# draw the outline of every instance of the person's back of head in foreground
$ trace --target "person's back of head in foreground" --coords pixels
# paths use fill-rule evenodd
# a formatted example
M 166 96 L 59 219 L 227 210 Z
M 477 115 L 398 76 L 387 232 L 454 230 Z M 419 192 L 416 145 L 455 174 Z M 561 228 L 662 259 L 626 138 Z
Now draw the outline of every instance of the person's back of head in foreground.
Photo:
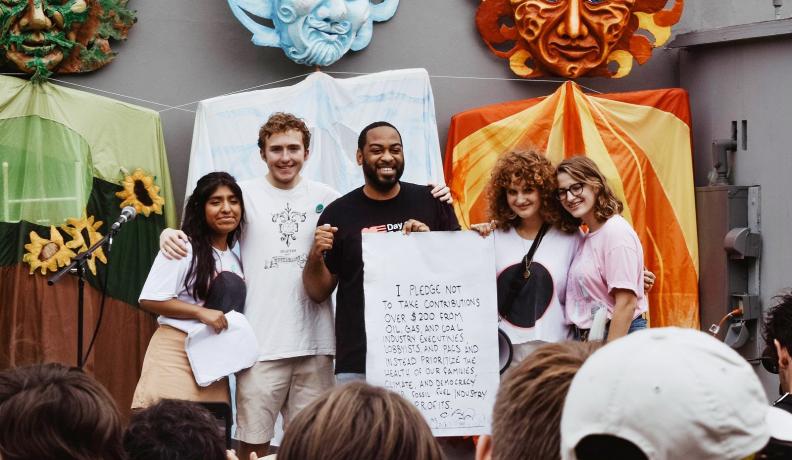
M 696 330 L 673 328 L 657 328 L 635 333 L 606 345 L 592 355 L 583 365 L 573 379 L 564 405 L 561 424 L 561 457 L 565 460 L 621 459 L 626 460 L 740 460 L 753 457 L 767 444 L 771 434 L 778 435 L 792 427 L 792 415 L 768 405 L 764 390 L 752 368 L 736 351 L 709 335 Z
M 787 293 L 775 297 L 776 305 L 766 313 L 762 330 L 765 347 L 762 358 L 762 363 L 766 371 L 779 375 L 779 392 L 782 396 L 775 401 L 774 406 L 792 413 L 792 394 L 790 394 L 792 381 L 792 294 Z M 778 439 L 774 437 L 764 450 L 759 458 L 764 459 L 787 459 L 792 458 L 792 439 Z
M 226 455 L 224 436 L 217 425 L 216 420 L 208 410 L 193 402 L 176 400 L 164 400 L 134 414 L 123 438 L 123 444 L 128 456 L 129 460 L 226 460 Z
M 476 460 L 499 460 L 522 459 L 552 460 L 560 458 L 559 454 L 560 442 L 559 427 L 564 400 L 571 381 L 578 370 L 591 353 L 599 347 L 599 343 L 564 342 L 547 344 L 538 348 L 517 367 L 510 370 L 505 376 L 499 388 L 493 412 L 492 436 L 482 436 L 479 440 L 476 453 Z
M 779 375 L 779 385 L 781 394 L 792 391 L 792 294 L 785 294 L 777 297 L 778 303 L 766 313 L 763 328 L 763 338 L 765 342 L 765 353 L 772 362 L 765 366 L 768 371 Z
M 290 423 L 277 454 L 277 460 L 399 460 L 403 459 L 418 460 L 440 460 L 444 457 L 426 422 L 415 407 L 396 393 L 361 382 L 353 382 L 328 391 L 300 412 Z
M 0 457 L 4 460 L 115 460 L 124 458 L 121 421 L 118 409 L 108 391 L 92 378 L 79 369 L 55 363 L 48 363 L 0 371 Z

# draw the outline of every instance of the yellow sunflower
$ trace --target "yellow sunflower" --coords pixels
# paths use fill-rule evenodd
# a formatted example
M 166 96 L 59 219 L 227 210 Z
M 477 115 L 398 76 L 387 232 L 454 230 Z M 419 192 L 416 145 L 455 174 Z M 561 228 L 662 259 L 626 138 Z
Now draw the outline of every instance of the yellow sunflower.
M 162 214 L 162 206 L 164 203 L 164 199 L 158 195 L 160 187 L 154 184 L 154 178 L 140 169 L 136 169 L 132 174 L 125 177 L 122 183 L 124 190 L 116 193 L 117 197 L 123 199 L 119 207 L 132 206 L 136 209 L 138 214 L 143 213 L 147 218 L 152 211 L 157 214 Z
M 30 243 L 24 246 L 28 252 L 23 256 L 23 262 L 27 262 L 30 266 L 30 274 L 33 274 L 35 270 L 40 268 L 42 276 L 49 270 L 55 272 L 60 267 L 67 266 L 76 254 L 71 250 L 70 245 L 65 244 L 62 236 L 55 226 L 51 226 L 50 236 L 49 239 L 40 237 L 35 231 L 30 231 Z
M 94 216 L 87 217 L 84 213 L 81 219 L 71 218 L 67 219 L 67 223 L 61 226 L 64 231 L 71 236 L 72 240 L 66 245 L 72 248 L 78 248 L 78 254 L 87 251 L 88 248 L 104 237 L 96 230 L 104 223 L 101 221 L 94 222 Z M 107 261 L 102 247 L 93 252 L 87 263 L 92 274 L 96 275 L 96 260 L 97 258 L 106 265 Z M 88 239 L 87 243 L 83 231 L 87 231 Z

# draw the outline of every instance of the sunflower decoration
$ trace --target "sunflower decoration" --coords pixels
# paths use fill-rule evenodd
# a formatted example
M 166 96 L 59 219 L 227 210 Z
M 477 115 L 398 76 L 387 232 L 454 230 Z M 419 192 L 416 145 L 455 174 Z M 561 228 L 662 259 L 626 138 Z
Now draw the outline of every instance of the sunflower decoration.
M 154 177 L 147 174 L 141 169 L 136 169 L 132 174 L 125 177 L 122 183 L 124 190 L 116 193 L 117 197 L 123 199 L 119 207 L 133 206 L 138 214 L 143 213 L 147 218 L 151 212 L 158 214 L 163 214 L 162 207 L 164 203 L 164 199 L 158 195 L 160 187 L 154 184 Z
M 35 270 L 40 269 L 42 275 L 46 274 L 47 270 L 54 272 L 60 267 L 67 266 L 76 254 L 72 249 L 75 246 L 73 240 L 68 243 L 64 243 L 63 237 L 55 226 L 51 226 L 49 238 L 42 238 L 34 231 L 30 231 L 30 243 L 24 246 L 27 252 L 23 257 L 23 262 L 27 262 L 30 266 L 30 274 L 34 274 Z
M 72 248 L 76 248 L 79 254 L 87 251 L 89 247 L 100 241 L 104 237 L 98 232 L 98 228 L 104 223 L 101 221 L 94 222 L 94 216 L 87 217 L 84 213 L 80 219 L 74 218 L 67 219 L 67 223 L 61 226 L 64 231 L 71 236 L 72 240 L 66 244 Z M 103 263 L 107 264 L 107 259 L 101 247 L 92 253 L 90 258 L 87 260 L 87 264 L 92 274 L 96 276 L 96 260 L 97 258 Z

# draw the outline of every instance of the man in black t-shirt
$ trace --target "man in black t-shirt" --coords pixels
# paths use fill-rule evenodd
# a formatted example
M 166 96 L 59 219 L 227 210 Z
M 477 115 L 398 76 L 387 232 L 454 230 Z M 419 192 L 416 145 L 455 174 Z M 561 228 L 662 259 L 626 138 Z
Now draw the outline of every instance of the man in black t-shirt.
M 329 205 L 319 218 L 313 246 L 303 273 L 303 281 L 309 297 L 316 302 L 326 299 L 338 284 L 336 303 L 336 379 L 341 382 L 365 376 L 366 341 L 364 317 L 363 268 L 361 241 L 363 232 L 379 232 L 400 231 L 404 233 L 435 230 L 459 230 L 460 226 L 451 206 L 434 198 L 427 187 L 399 181 L 405 167 L 402 140 L 397 128 L 386 122 L 375 122 L 363 129 L 358 139 L 357 162 L 362 166 L 366 185 L 341 197 Z

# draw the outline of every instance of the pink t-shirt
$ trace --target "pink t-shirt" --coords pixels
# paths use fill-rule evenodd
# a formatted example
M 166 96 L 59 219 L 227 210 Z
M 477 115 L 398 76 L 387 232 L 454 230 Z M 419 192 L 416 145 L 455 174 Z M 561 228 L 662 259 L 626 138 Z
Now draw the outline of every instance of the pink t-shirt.
M 602 227 L 596 231 L 588 233 L 579 247 L 570 266 L 566 292 L 566 315 L 568 320 L 582 329 L 590 329 L 594 314 L 600 308 L 607 307 L 609 319 L 612 315 L 616 299 L 611 293 L 613 289 L 625 289 L 633 291 L 637 297 L 637 303 L 633 319 L 648 311 L 648 304 L 643 291 L 643 270 L 644 266 L 642 245 L 637 235 L 629 223 L 619 215 L 615 215 L 606 221 Z

